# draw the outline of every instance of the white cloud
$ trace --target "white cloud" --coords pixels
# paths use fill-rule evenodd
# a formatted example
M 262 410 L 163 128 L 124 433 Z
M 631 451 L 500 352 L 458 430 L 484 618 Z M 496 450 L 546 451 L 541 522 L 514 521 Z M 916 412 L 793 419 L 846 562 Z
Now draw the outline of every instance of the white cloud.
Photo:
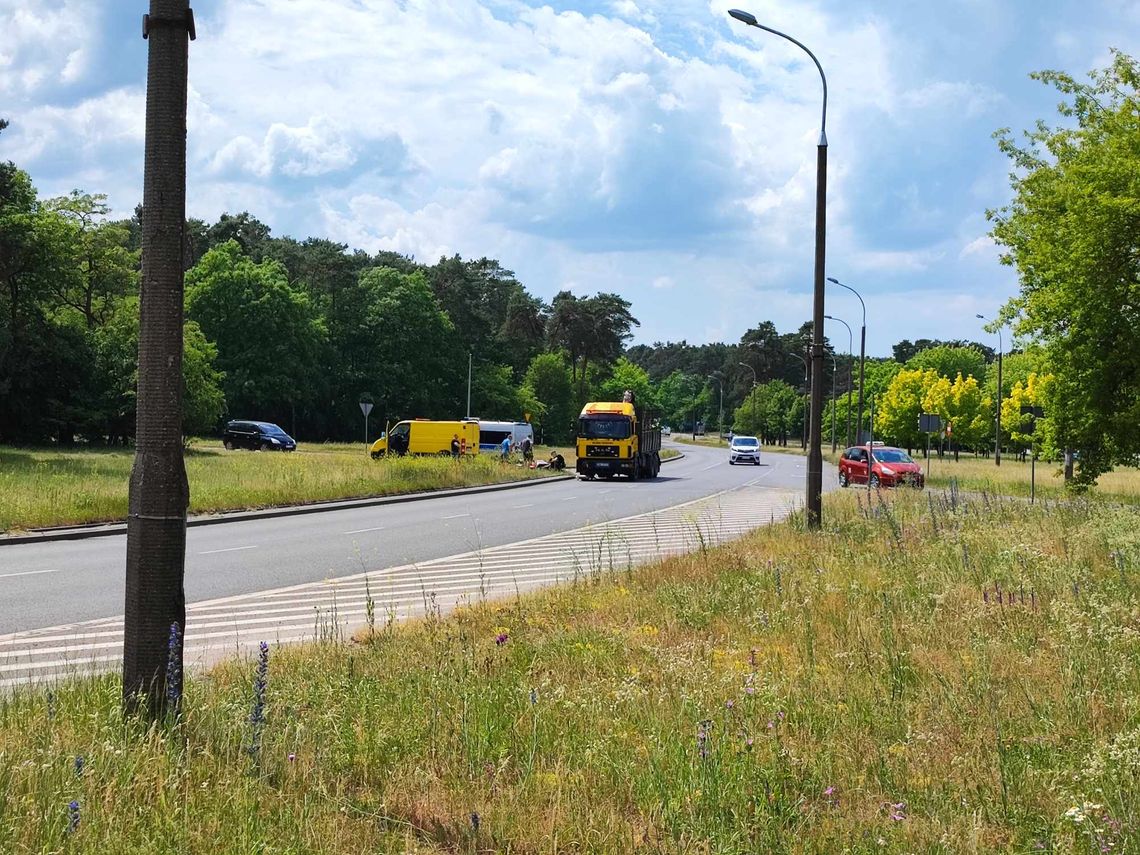
M 54 82 L 73 83 L 79 80 L 88 63 L 88 46 L 91 39 L 90 24 L 95 18 L 96 0 L 65 0 L 60 4 L 33 3 L 26 0 L 0 0 L 0 95 L 11 97 L 26 96 Z M 18 73 L 12 74 L 10 69 L 18 69 Z

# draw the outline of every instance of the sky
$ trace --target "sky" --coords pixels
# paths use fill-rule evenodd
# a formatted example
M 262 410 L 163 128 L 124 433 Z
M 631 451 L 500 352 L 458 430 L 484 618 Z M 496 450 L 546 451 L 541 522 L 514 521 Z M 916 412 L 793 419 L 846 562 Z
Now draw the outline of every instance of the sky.
M 885 356 L 901 338 L 992 339 L 974 315 L 991 315 L 1017 291 L 1016 271 L 1000 264 L 985 213 L 1009 202 L 1009 165 L 992 140 L 994 130 L 1055 120 L 1059 94 L 1028 78 L 1031 71 L 1058 68 L 1080 77 L 1108 63 L 1112 47 L 1140 55 L 1140 3 L 1123 0 L 943 0 L 937 3 L 856 0 L 777 3 L 773 0 L 560 0 L 542 5 L 505 0 L 196 0 L 196 39 L 190 46 L 187 214 L 209 221 L 247 209 L 280 236 L 329 238 L 366 251 L 395 250 L 429 264 L 446 255 L 498 258 L 534 294 L 617 292 L 633 303 L 636 343 L 734 341 L 765 319 L 787 333 L 810 319 L 813 291 L 815 171 L 821 107 L 821 80 L 809 57 L 792 43 L 730 19 L 725 10 L 738 5 L 813 49 L 828 79 L 827 273 L 856 288 L 867 306 L 867 354 Z M 147 44 L 141 37 L 142 0 L 0 0 L 0 115 L 12 123 L 0 136 L 0 157 L 28 170 L 42 196 L 105 192 L 115 215 L 127 217 L 141 198 Z M 855 295 L 828 285 L 826 311 L 850 323 L 857 344 L 862 313 Z M 840 351 L 847 347 L 847 330 L 830 320 L 825 331 Z

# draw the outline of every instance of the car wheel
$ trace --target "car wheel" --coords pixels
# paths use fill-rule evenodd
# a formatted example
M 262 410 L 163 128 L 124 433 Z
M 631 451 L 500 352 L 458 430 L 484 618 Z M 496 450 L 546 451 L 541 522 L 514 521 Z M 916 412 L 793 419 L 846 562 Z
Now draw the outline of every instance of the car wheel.
M 224 448 L 227 450 L 233 450 L 235 446 L 232 441 L 227 439 L 223 441 Z
M 847 488 L 849 485 L 849 480 L 847 474 L 841 470 L 838 476 L 838 482 L 841 488 Z
M 880 485 L 880 477 L 876 474 L 872 474 L 870 477 L 870 486 L 877 489 Z

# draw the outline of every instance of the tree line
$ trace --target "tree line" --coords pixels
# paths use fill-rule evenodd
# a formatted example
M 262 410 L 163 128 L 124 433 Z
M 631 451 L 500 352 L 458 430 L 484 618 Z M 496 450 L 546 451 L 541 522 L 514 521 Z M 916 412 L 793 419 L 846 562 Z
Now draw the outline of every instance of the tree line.
M 562 291 L 549 304 L 529 293 L 512 272 L 493 259 L 442 258 L 431 266 L 393 252 L 369 254 L 326 239 L 277 237 L 253 215 L 244 212 L 207 223 L 192 219 L 186 223 L 184 430 L 187 435 L 215 433 L 226 417 L 273 420 L 305 440 L 354 439 L 362 436 L 360 401 L 372 402 L 380 421 L 408 417 L 453 418 L 467 414 L 468 363 L 471 362 L 470 414 L 495 419 L 531 419 L 547 441 L 568 442 L 581 401 L 605 386 L 637 320 L 628 302 L 611 292 L 582 297 Z M 0 164 L 0 439 L 10 443 L 126 443 L 134 432 L 139 316 L 140 209 L 127 219 L 112 219 L 105 196 L 75 191 L 64 198 L 39 198 L 28 174 L 9 162 Z

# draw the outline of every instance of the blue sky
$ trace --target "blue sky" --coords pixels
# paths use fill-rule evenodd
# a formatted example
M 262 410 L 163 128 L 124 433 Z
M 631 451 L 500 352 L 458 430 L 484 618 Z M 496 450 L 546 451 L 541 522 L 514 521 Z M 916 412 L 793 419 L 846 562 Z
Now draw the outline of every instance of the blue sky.
M 615 0 L 537 5 L 505 0 L 198 0 L 190 61 L 188 212 L 209 221 L 226 211 L 250 210 L 281 235 L 328 237 L 367 250 L 393 249 L 430 262 L 445 254 L 498 257 L 535 293 L 617 291 L 631 301 L 641 324 L 635 340 L 735 341 L 747 328 L 769 318 L 784 332 L 809 319 L 811 309 L 815 148 L 821 88 L 811 60 L 785 41 L 729 20 L 725 9 L 739 5 L 812 47 L 829 79 L 828 273 L 860 289 L 868 308 L 868 352 L 884 356 L 899 338 L 987 338 L 974 315 L 993 313 L 1016 289 L 1015 273 L 999 264 L 983 212 L 1008 200 L 1008 166 L 990 138 L 994 130 L 1053 118 L 1058 95 L 1027 78 L 1030 71 L 1057 67 L 1078 75 L 1107 64 L 1110 47 L 1140 54 L 1140 4 L 1118 0 L 944 0 L 940 3 L 741 0 Z M 43 196 L 79 189 L 106 193 L 116 213 L 125 217 L 140 199 L 146 45 L 139 32 L 146 2 L 68 0 L 49 6 L 28 0 L 0 0 L 0 113 L 12 123 L 0 137 L 0 155 L 29 171 Z M 859 302 L 841 289 L 828 294 L 827 311 L 859 328 Z M 843 349 L 847 331 L 830 323 L 826 333 Z

